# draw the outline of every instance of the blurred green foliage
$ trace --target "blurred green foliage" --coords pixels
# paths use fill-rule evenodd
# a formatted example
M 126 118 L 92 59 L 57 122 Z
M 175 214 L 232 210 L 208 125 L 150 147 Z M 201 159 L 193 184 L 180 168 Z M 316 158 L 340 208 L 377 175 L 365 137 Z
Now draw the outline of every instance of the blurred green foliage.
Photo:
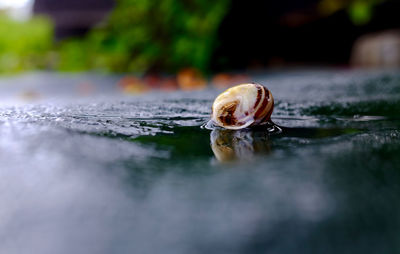
M 383 1 L 381 0 L 355 0 L 350 3 L 350 4 L 348 8 L 349 17 L 355 25 L 362 25 L 366 24 L 371 20 L 373 13 L 373 7 L 379 3 Z
M 157 0 L 153 1 L 143 0 L 118 0 L 115 8 L 106 22 L 99 27 L 93 29 L 83 40 L 75 39 L 66 41 L 61 44 L 59 50 L 59 69 L 70 71 L 93 69 L 114 72 L 123 72 L 127 71 L 142 72 L 149 70 L 159 70 L 173 72 L 185 67 L 193 67 L 203 71 L 207 71 L 216 41 L 217 30 L 228 8 L 229 0 Z
M 379 4 L 384 2 L 386 0 L 320 0 L 318 7 L 318 11 L 324 16 L 328 16 L 340 10 L 344 9 L 347 11 L 349 18 L 353 24 L 358 26 L 367 24 L 372 18 L 373 14 L 373 10 L 375 6 Z
M 14 21 L 4 14 L 0 14 L 0 41 L 0 73 L 11 73 L 31 69 L 46 68 L 50 61 L 49 60 L 48 56 L 53 46 L 53 30 L 52 23 L 48 20 L 42 17 L 36 17 L 28 21 Z
M 9 18 L 4 14 L 0 14 L 0 73 L 7 73 L 35 69 L 48 69 L 66 71 L 78 71 L 97 70 L 107 72 L 133 72 L 142 73 L 148 71 L 175 72 L 183 68 L 192 67 L 204 72 L 209 71 L 209 65 L 212 55 L 217 44 L 217 35 L 218 29 L 229 8 L 231 0 L 116 0 L 116 5 L 114 9 L 103 23 L 92 29 L 84 38 L 74 38 L 56 43 L 53 40 L 53 26 L 51 21 L 42 17 L 35 17 L 28 21 L 15 21 Z M 347 10 L 349 17 L 355 25 L 364 25 L 370 21 L 374 7 L 386 0 L 321 0 L 317 8 L 323 16 L 328 16 L 339 10 Z

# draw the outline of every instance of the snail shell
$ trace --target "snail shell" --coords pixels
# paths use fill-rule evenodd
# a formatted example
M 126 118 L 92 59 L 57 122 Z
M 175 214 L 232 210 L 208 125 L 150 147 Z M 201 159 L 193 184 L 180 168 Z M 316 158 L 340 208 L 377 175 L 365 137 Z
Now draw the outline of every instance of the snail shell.
M 218 96 L 215 100 L 212 107 L 212 121 L 217 125 L 224 128 L 235 130 L 265 123 L 269 121 L 274 107 L 274 101 L 271 92 L 265 87 L 259 84 L 251 83 L 246 84 L 241 84 L 228 89 Z

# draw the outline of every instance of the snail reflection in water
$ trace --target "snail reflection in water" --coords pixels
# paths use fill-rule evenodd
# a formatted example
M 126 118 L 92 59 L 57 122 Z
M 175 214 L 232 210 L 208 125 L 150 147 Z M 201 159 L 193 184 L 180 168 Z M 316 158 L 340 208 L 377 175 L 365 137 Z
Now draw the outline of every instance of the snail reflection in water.
M 270 150 L 268 134 L 271 133 L 281 132 L 281 129 L 272 122 L 270 118 L 274 107 L 274 100 L 270 91 L 265 87 L 259 84 L 253 83 L 243 84 L 228 89 L 219 95 L 215 100 L 212 106 L 212 115 L 209 124 L 224 128 L 222 129 L 214 128 L 211 134 L 211 147 L 217 159 L 221 161 L 225 161 L 250 158 L 256 153 L 264 153 Z
M 213 152 L 218 161 L 225 162 L 239 160 L 248 160 L 252 158 L 257 154 L 265 154 L 269 153 L 271 149 L 268 134 L 264 132 L 255 132 L 247 130 L 237 130 L 215 129 L 210 133 L 211 147 Z

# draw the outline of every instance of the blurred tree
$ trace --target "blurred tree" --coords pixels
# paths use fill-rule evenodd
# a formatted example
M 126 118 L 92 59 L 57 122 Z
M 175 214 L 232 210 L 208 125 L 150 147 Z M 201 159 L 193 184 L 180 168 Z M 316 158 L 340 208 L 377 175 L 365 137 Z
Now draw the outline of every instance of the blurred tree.
M 228 9 L 229 0 L 158 0 L 154 1 L 142 0 L 118 0 L 114 9 L 106 22 L 101 26 L 93 29 L 83 41 L 74 39 L 63 42 L 60 47 L 59 69 L 64 70 L 77 70 L 94 69 L 106 71 L 120 72 L 131 71 L 135 72 L 156 71 L 167 71 L 174 72 L 185 67 L 193 67 L 206 72 L 216 43 L 217 31 L 220 23 Z
M 26 22 L 11 21 L 6 15 L 0 15 L 0 31 L 4 36 L 0 37 L 0 73 L 34 69 L 54 69 L 66 71 L 78 71 L 97 70 L 109 72 L 166 72 L 175 73 L 179 70 L 187 67 L 204 72 L 215 71 L 292 63 L 331 63 L 347 64 L 353 43 L 361 34 L 400 27 L 397 11 L 399 6 L 399 0 L 284 0 L 280 1 L 236 0 L 116 0 L 114 8 L 106 19 L 82 36 L 91 25 L 94 17 L 99 20 L 91 5 L 100 0 L 37 0 L 36 12 L 40 12 L 41 6 L 53 11 L 49 13 L 56 27 L 65 29 L 64 25 L 69 23 L 67 31 L 79 31 L 80 38 L 70 38 L 53 43 L 53 25 L 47 19 L 36 17 Z M 79 10 L 77 14 L 64 16 L 59 9 Z M 112 0 L 101 0 L 106 3 Z
M 17 21 L 10 19 L 6 14 L 1 14 L 0 17 L 0 41 L 0 73 L 6 73 L 15 72 L 32 69 L 40 69 L 47 68 L 49 63 L 51 62 L 49 57 L 53 44 L 53 29 L 50 21 L 42 17 L 36 17 L 28 21 Z

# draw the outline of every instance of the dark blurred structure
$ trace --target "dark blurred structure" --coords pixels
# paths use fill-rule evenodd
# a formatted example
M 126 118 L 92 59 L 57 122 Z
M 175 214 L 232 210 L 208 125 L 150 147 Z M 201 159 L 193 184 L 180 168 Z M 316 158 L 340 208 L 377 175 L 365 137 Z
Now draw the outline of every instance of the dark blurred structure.
M 266 1 L 252 0 L 246 1 L 232 0 L 230 10 L 220 26 L 219 33 L 219 39 L 220 43 L 213 58 L 212 69 L 216 70 L 231 69 L 240 69 L 249 67 L 277 66 L 295 64 L 333 64 L 337 65 L 348 64 L 354 43 L 360 36 L 389 29 L 400 28 L 400 1 L 396 0 L 381 1 L 374 7 L 371 20 L 365 24 L 356 24 L 350 19 L 348 9 L 340 9 L 328 15 L 322 15 L 318 8 L 321 0 L 297 0 Z
M 35 0 L 33 10 L 35 14 L 42 14 L 50 16 L 55 23 L 55 33 L 56 39 L 61 39 L 73 36 L 82 36 L 92 27 L 103 20 L 104 18 L 110 11 L 114 5 L 114 0 Z
M 400 30 L 385 30 L 385 31 L 377 33 L 368 34 L 361 37 L 354 43 L 351 59 L 351 65 L 357 67 L 384 67 L 393 68 L 400 67 Z

